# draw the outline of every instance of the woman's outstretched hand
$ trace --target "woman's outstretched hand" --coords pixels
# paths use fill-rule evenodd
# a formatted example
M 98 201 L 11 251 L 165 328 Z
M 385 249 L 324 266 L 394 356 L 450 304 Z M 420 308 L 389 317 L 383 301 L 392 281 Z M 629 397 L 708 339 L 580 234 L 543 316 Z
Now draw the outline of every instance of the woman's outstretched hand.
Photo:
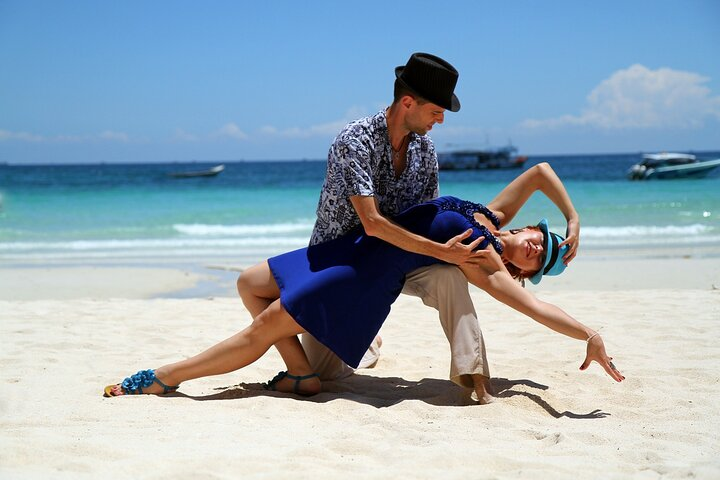
M 587 345 L 587 349 L 585 361 L 583 363 L 580 367 L 580 370 L 585 370 L 588 368 L 592 361 L 594 361 L 601 365 L 612 378 L 618 382 L 622 382 L 625 378 L 619 371 L 612 362 L 612 358 L 607 355 L 604 344 L 600 335 L 597 334 L 591 338 Z
M 566 266 L 576 257 L 579 244 L 580 226 L 578 220 L 570 220 L 567 225 L 566 238 L 558 247 L 569 246 L 567 253 L 563 257 L 563 262 Z

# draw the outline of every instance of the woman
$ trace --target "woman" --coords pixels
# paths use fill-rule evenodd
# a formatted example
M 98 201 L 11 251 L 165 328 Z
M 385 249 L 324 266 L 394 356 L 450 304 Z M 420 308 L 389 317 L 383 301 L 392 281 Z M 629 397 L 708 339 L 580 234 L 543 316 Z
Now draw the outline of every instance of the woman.
M 309 395 L 320 392 L 321 381 L 312 370 L 297 337 L 298 333 L 309 332 L 351 366 L 356 366 L 380 328 L 401 290 L 406 272 L 440 260 L 401 249 L 367 234 L 360 228 L 335 240 L 274 257 L 245 271 L 237 282 L 243 302 L 254 319 L 249 327 L 194 357 L 153 370 L 140 371 L 119 384 L 106 387 L 105 396 L 145 393 L 154 394 L 173 392 L 182 381 L 234 371 L 256 361 L 274 344 L 288 367 L 268 384 L 270 389 Z M 587 342 L 586 358 L 580 369 L 585 370 L 593 360 L 598 362 L 615 381 L 625 380 L 607 355 L 600 335 L 574 319 L 557 307 L 537 299 L 517 281 L 527 279 L 537 284 L 543 276 L 560 274 L 576 252 L 579 226 L 577 214 L 562 183 L 548 164 L 539 164 L 515 179 L 486 206 L 450 197 L 442 197 L 409 209 L 394 218 L 396 222 L 412 232 L 437 242 L 452 244 L 464 239 L 473 248 L 486 249 L 484 265 L 459 265 L 469 281 L 502 302 L 557 332 Z M 544 218 L 537 226 L 516 230 L 503 230 L 532 194 L 539 189 L 563 212 L 568 222 L 568 241 L 550 231 Z

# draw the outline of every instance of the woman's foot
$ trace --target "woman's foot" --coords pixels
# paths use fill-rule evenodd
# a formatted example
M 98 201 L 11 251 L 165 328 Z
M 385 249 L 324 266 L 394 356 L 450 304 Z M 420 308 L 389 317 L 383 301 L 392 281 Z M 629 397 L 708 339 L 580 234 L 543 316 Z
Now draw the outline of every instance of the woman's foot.
M 320 393 L 322 386 L 318 375 L 313 373 L 305 375 L 295 375 L 288 372 L 280 372 L 271 381 L 264 385 L 265 389 L 287 393 L 292 393 L 305 396 L 310 396 Z
M 104 396 L 109 397 L 140 394 L 154 394 L 159 395 L 174 392 L 178 387 L 175 379 L 161 369 L 156 371 L 150 370 L 141 371 L 134 375 L 125 379 L 122 383 L 108 386 L 104 390 Z

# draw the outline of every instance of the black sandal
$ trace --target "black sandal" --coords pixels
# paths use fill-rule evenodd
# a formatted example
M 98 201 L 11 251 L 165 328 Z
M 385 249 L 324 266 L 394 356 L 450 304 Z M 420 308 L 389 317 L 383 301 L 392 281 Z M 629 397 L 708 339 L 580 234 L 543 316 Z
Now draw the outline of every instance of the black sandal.
M 267 383 L 263 383 L 263 388 L 267 390 L 273 391 L 277 391 L 276 386 L 278 382 L 285 378 L 288 378 L 295 381 L 293 388 L 293 393 L 304 396 L 310 396 L 316 393 L 305 393 L 300 390 L 300 383 L 305 380 L 318 377 L 319 379 L 319 374 L 315 373 L 303 376 L 298 376 L 290 374 L 286 371 L 281 371 L 271 380 Z

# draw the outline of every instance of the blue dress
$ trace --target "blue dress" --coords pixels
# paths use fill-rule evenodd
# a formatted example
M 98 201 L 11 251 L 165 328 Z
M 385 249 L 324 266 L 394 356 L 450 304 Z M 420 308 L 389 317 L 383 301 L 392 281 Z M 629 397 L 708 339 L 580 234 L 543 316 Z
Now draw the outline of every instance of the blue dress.
M 269 259 L 269 267 L 279 287 L 281 303 L 298 324 L 350 366 L 356 367 L 389 313 L 391 306 L 402 290 L 406 274 L 418 268 L 442 262 L 435 258 L 406 251 L 377 238 L 366 235 L 359 226 L 347 234 L 334 240 L 286 253 Z M 474 212 L 481 212 L 499 229 L 499 223 L 494 214 L 482 205 L 452 197 L 441 197 L 408 209 L 393 218 L 395 222 L 412 232 L 442 243 L 470 228 L 474 231 L 466 243 L 485 236 L 479 248 L 485 248 L 489 243 L 501 254 L 502 248 L 499 242 L 484 225 L 478 223 L 473 217 Z

